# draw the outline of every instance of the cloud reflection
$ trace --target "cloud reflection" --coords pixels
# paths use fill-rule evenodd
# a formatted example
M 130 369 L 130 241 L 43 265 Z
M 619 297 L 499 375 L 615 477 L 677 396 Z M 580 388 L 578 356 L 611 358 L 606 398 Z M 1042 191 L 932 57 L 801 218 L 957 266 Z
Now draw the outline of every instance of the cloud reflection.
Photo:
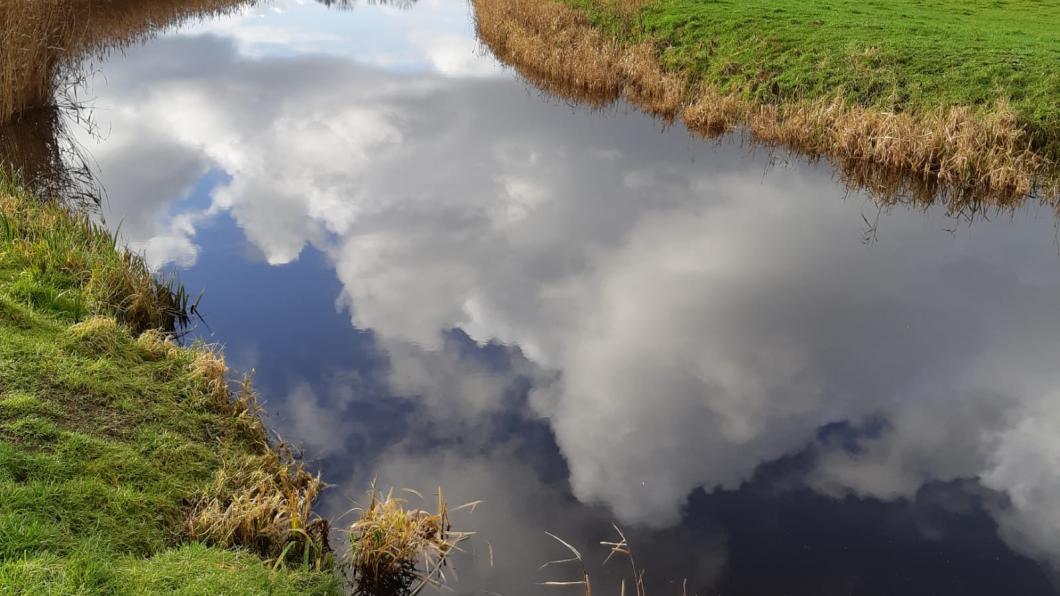
M 206 36 L 162 39 L 108 66 L 112 84 L 99 91 L 115 133 L 95 151 L 124 233 L 156 263 L 192 264 L 196 223 L 225 211 L 270 264 L 292 263 L 308 244 L 327 255 L 343 287 L 339 301 L 357 328 L 373 330 L 390 361 L 389 390 L 418 404 L 445 450 L 398 449 L 379 455 L 376 473 L 400 486 L 408 478 L 460 477 L 467 492 L 497 492 L 514 513 L 555 497 L 504 453 L 453 456 L 452 440 L 474 434 L 525 383 L 521 417 L 546 420 L 565 461 L 570 487 L 583 503 L 605 506 L 625 523 L 661 528 L 677 521 L 693 489 L 738 489 L 764 463 L 805 451 L 829 423 L 886 420 L 880 431 L 855 438 L 855 448 L 822 446 L 807 482 L 822 495 L 912 499 L 927 483 L 972 478 L 1009 498 L 994 509 L 1005 540 L 1033 555 L 1060 561 L 1060 513 L 1055 465 L 1060 453 L 1055 364 L 1060 356 L 1060 284 L 1049 216 L 1028 214 L 947 234 L 953 223 L 938 212 L 885 211 L 872 246 L 862 245 L 863 219 L 877 210 L 861 196 L 846 197 L 825 170 L 801 164 L 767 170 L 767 160 L 731 146 L 708 147 L 636 114 L 590 114 L 543 101 L 509 78 L 444 77 L 475 70 L 443 59 L 434 73 L 395 72 L 323 55 L 247 58 L 230 39 Z M 328 456 L 344 428 L 310 386 L 298 386 L 288 401 L 293 427 L 312 450 Z M 445 333 L 455 328 L 482 345 L 492 341 L 518 350 L 502 377 L 465 358 Z M 182 209 L 177 200 L 211 169 L 225 172 L 208 205 Z

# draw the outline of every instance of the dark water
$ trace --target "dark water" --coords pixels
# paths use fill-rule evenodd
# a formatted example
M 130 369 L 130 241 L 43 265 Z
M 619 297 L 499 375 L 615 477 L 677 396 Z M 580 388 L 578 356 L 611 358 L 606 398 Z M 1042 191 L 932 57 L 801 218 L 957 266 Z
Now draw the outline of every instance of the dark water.
M 478 531 L 451 584 L 458 593 L 578 593 L 578 588 L 547 588 L 538 582 L 578 578 L 575 568 L 538 566 L 567 553 L 545 530 L 573 543 L 586 556 L 597 594 L 613 594 L 628 562 L 603 562 L 615 522 L 627 532 L 651 594 L 692 594 L 1053 594 L 1053 564 L 1060 561 L 1060 262 L 1054 213 L 1030 207 L 968 221 L 939 209 L 880 208 L 864 195 L 846 192 L 826 167 L 701 141 L 627 109 L 593 112 L 541 97 L 475 46 L 469 7 L 457 0 L 438 0 L 405 7 L 359 5 L 341 12 L 313 3 L 279 2 L 173 33 L 108 60 L 87 91 L 102 136 L 80 135 L 107 191 L 105 219 L 159 268 L 175 268 L 191 291 L 206 290 L 198 336 L 224 344 L 231 365 L 256 369 L 273 429 L 298 446 L 332 485 L 321 507 L 335 517 L 350 508 L 370 484 L 445 491 L 451 504 L 483 499 L 476 512 L 456 514 L 459 528 Z

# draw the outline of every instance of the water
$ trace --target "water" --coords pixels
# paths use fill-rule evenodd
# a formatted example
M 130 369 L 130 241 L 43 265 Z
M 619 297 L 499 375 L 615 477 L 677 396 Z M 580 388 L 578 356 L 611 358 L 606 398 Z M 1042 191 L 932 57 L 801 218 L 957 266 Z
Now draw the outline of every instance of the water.
M 320 511 L 334 517 L 351 508 L 372 482 L 430 492 L 442 485 L 451 504 L 483 500 L 474 512 L 454 515 L 459 528 L 477 531 L 451 585 L 459 593 L 578 593 L 538 583 L 579 578 L 571 565 L 538 566 L 568 555 L 547 529 L 585 553 L 597 593 L 613 593 L 628 561 L 603 562 L 615 522 L 627 533 L 651 594 L 712 594 L 1053 594 L 1053 564 L 1060 561 L 1060 375 L 1060 266 L 1054 213 L 1032 207 L 968 220 L 936 208 L 880 207 L 865 195 L 846 192 L 828 168 L 724 143 L 706 143 L 621 106 L 601 113 L 543 97 L 475 45 L 470 8 L 458 0 L 436 0 L 407 7 L 355 5 L 351 11 L 282 0 L 169 34 L 104 61 L 87 92 L 101 136 L 77 132 L 107 192 L 104 219 L 157 267 L 176 269 L 190 291 L 205 290 L 197 336 L 224 344 L 230 365 L 256 371 L 272 427 L 331 482 Z

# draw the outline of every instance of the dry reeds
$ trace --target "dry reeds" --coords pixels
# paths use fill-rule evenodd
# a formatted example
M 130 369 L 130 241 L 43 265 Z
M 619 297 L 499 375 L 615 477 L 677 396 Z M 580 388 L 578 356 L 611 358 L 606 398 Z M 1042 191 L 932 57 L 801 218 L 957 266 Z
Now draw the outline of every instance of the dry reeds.
M 568 558 L 549 561 L 539 567 L 539 571 L 551 566 L 572 563 L 577 564 L 580 570 L 580 579 L 568 580 L 551 580 L 540 583 L 541 585 L 552 587 L 582 586 L 585 596 L 591 596 L 592 592 L 591 581 L 590 577 L 586 568 L 581 554 L 576 548 L 557 536 L 546 530 L 545 534 L 552 538 L 564 546 L 573 556 Z
M 90 54 L 98 54 L 111 47 L 130 45 L 167 27 L 194 17 L 219 13 L 247 4 L 249 0 L 112 0 L 104 2 L 96 0 L 4 0 L 0 5 L 0 123 L 8 122 L 24 111 L 51 105 L 54 91 L 65 73 L 76 72 L 81 60 Z
M 0 6 L 0 122 L 5 122 L 27 107 L 48 105 L 55 85 L 55 78 L 63 56 L 60 47 L 70 47 L 76 36 L 75 31 L 81 28 L 74 23 L 72 4 L 59 0 L 5 0 Z
M 521 74 L 546 91 L 593 105 L 605 105 L 620 97 L 622 81 L 617 65 L 621 57 L 620 47 L 592 29 L 584 15 L 560 3 L 531 0 L 506 0 L 502 1 L 474 0 L 476 28 L 480 37 L 498 57 L 515 65 Z
M 102 190 L 97 185 L 91 168 L 60 115 L 71 115 L 91 133 L 95 132 L 94 124 L 76 97 L 76 90 L 89 74 L 83 64 L 88 58 L 103 56 L 109 49 L 125 47 L 192 18 L 233 11 L 256 0 L 4 0 L 0 5 L 0 167 L 18 173 L 23 184 L 39 195 L 59 198 L 83 206 L 99 203 Z
M 395 497 L 393 489 L 385 494 L 378 492 L 373 484 L 370 493 L 370 503 L 365 507 L 351 510 L 359 515 L 349 528 L 350 550 L 344 565 L 351 572 L 355 593 L 374 596 L 405 595 L 410 596 L 418 593 L 428 585 L 441 586 L 446 580 L 444 569 L 452 552 L 458 549 L 459 544 L 470 537 L 472 533 L 452 531 L 449 512 L 440 487 L 437 496 L 437 507 L 434 513 L 418 508 L 410 508 L 406 499 Z M 454 510 L 476 507 L 477 502 L 463 505 Z M 419 493 L 404 489 L 422 498 Z
M 593 27 L 581 10 L 556 0 L 473 0 L 478 36 L 499 58 L 513 65 L 522 76 L 549 93 L 601 108 L 623 97 L 649 113 L 670 120 L 680 115 L 690 129 L 711 138 L 740 129 L 748 141 L 769 147 L 783 147 L 832 161 L 849 185 L 868 188 L 878 199 L 893 200 L 893 193 L 910 193 L 920 200 L 941 191 L 959 207 L 970 202 L 1010 206 L 1034 194 L 1055 203 L 1060 197 L 1060 164 L 1035 150 L 1033 135 L 1022 127 L 1007 104 L 1002 101 L 988 110 L 949 106 L 927 114 L 890 113 L 871 109 L 846 100 L 842 95 L 824 99 L 762 104 L 714 88 L 694 85 L 680 74 L 664 69 L 651 42 L 624 45 Z M 639 8 L 638 0 L 627 0 L 624 10 L 632 14 Z
M 225 547 L 242 547 L 273 561 L 278 565 L 293 561 L 300 561 L 307 566 L 318 570 L 329 566 L 328 523 L 312 513 L 312 506 L 323 485 L 319 477 L 308 473 L 287 447 L 282 446 L 266 448 L 262 454 L 226 463 L 215 475 L 214 482 L 202 498 L 190 511 L 185 519 L 184 532 L 188 538 Z
M 228 376 L 229 371 L 223 355 L 217 346 L 198 343 L 193 348 L 193 356 L 189 365 L 189 379 L 190 385 L 197 388 L 196 394 L 192 396 L 200 407 L 224 414 L 236 422 L 236 427 L 250 444 L 255 447 L 269 447 L 269 438 L 264 425 L 261 420 L 263 409 L 259 403 L 258 394 L 253 385 L 253 370 L 243 375 L 236 391 L 232 391 Z M 285 446 L 281 445 L 276 449 L 283 450 Z M 164 344 L 159 348 L 166 349 Z M 146 341 L 155 342 L 151 339 Z

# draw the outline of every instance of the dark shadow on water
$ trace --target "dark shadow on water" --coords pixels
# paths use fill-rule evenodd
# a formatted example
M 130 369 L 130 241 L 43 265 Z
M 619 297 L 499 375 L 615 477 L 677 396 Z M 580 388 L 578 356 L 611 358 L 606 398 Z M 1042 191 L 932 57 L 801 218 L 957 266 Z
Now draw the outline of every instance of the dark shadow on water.
M 60 199 L 80 209 L 96 211 L 105 199 L 105 192 L 97 179 L 91 156 L 78 142 L 70 127 L 81 126 L 94 135 L 92 121 L 79 118 L 87 112 L 77 107 L 48 107 L 25 113 L 19 121 L 0 127 L 0 167 L 14 174 L 21 184 L 38 196 Z

